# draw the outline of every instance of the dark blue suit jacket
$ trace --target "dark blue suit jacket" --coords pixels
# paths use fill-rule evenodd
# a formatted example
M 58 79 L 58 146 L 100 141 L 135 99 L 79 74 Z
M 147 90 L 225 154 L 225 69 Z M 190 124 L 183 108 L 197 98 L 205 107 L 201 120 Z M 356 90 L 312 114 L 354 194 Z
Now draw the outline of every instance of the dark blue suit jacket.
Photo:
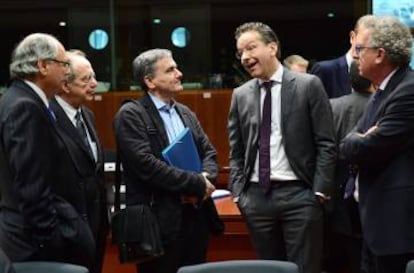
M 414 203 L 411 199 L 414 195 L 414 94 L 414 72 L 405 67 L 399 69 L 391 78 L 384 91 L 384 97 L 378 108 L 372 125 L 378 125 L 376 130 L 364 137 L 354 133 L 349 134 L 343 141 L 340 147 L 341 153 L 345 158 L 359 167 L 359 199 L 362 227 L 365 240 L 375 255 L 395 255 L 414 252 Z M 358 125 L 358 132 L 362 132 L 362 122 L 365 118 L 365 113 Z
M 351 83 L 349 77 L 349 73 L 345 55 L 335 59 L 318 62 L 313 65 L 309 73 L 316 75 L 320 78 L 328 95 L 329 98 L 333 98 L 338 97 L 351 93 Z

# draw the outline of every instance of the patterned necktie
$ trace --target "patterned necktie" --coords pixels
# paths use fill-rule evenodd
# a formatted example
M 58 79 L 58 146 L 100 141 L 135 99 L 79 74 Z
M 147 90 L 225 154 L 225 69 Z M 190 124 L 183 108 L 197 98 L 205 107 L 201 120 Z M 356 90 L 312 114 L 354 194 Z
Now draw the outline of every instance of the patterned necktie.
M 86 146 L 86 149 L 87 147 L 89 153 L 92 154 L 91 148 L 89 143 L 86 129 L 85 125 L 81 117 L 81 112 L 79 111 L 78 110 L 75 116 L 76 124 L 76 128 L 82 140 Z
M 272 81 L 267 82 L 263 82 L 263 86 L 266 92 L 263 104 L 262 115 L 262 119 L 260 129 L 259 152 L 259 184 L 264 192 L 264 193 L 268 193 L 271 187 L 270 174 L 270 145 L 271 123 L 271 93 Z

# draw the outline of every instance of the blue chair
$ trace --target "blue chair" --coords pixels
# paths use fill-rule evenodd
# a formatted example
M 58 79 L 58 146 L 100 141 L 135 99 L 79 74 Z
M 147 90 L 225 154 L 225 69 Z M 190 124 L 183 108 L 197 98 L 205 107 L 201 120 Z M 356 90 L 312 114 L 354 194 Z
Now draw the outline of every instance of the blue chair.
M 179 269 L 177 273 L 298 273 L 298 269 L 297 265 L 291 262 L 282 261 L 266 260 L 229 260 L 231 261 L 216 262 L 212 262 L 201 264 L 196 265 L 184 266 Z
M 56 262 L 36 261 L 32 261 L 30 262 L 17 262 L 12 264 L 15 271 L 15 273 L 89 273 L 88 269 L 82 266 L 72 264 Z

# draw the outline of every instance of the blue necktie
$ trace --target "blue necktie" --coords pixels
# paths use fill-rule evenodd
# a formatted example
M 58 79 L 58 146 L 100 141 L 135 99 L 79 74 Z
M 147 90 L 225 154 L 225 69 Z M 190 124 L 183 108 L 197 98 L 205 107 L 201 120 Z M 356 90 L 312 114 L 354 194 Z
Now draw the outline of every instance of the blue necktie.
M 54 112 L 51 108 L 50 106 L 46 109 L 48 109 L 49 114 L 53 121 L 56 121 L 56 116 Z
M 367 106 L 366 113 L 362 122 L 361 130 L 363 134 L 364 133 L 375 124 L 375 117 L 377 116 L 377 112 L 378 108 L 381 103 L 383 96 L 384 90 L 377 89 L 372 98 Z M 355 184 L 356 176 L 358 172 L 357 166 L 353 165 L 349 165 L 349 177 L 345 186 L 344 193 L 344 199 L 348 199 L 352 195 L 355 190 Z
M 267 82 L 263 82 L 263 86 L 266 92 L 263 104 L 262 115 L 262 119 L 260 128 L 259 151 L 259 184 L 262 189 L 264 193 L 268 193 L 271 187 L 270 174 L 270 145 L 271 123 L 271 93 L 272 81 Z

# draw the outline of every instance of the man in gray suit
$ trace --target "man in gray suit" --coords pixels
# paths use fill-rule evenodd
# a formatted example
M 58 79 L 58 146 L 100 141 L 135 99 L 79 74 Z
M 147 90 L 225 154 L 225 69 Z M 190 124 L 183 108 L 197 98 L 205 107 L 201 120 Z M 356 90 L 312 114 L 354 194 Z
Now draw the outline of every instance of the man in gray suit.
M 323 221 L 322 204 L 329 199 L 334 174 L 336 157 L 336 148 L 331 108 L 321 81 L 315 76 L 302 73 L 291 72 L 280 64 L 280 44 L 278 38 L 270 27 L 260 22 L 245 23 L 237 28 L 235 35 L 238 53 L 241 63 L 254 78 L 233 91 L 228 123 L 230 146 L 230 188 L 249 229 L 253 245 L 260 259 L 272 259 L 293 261 L 298 265 L 301 273 L 319 273 L 322 253 L 322 233 Z

